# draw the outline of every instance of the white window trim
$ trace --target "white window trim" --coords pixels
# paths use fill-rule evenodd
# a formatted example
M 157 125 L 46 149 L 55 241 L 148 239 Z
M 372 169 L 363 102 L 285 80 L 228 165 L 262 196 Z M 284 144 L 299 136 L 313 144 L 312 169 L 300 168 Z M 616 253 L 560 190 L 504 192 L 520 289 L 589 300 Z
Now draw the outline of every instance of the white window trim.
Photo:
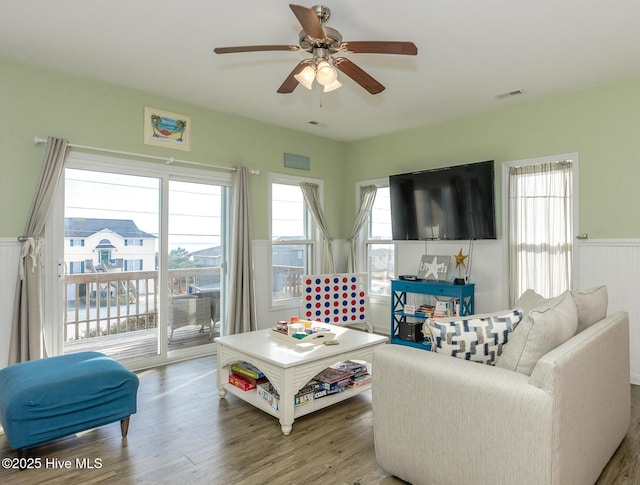
M 280 310 L 289 308 L 298 310 L 300 308 L 301 298 L 291 298 L 274 302 L 273 299 L 273 269 L 272 256 L 273 252 L 272 247 L 272 185 L 276 183 L 296 185 L 302 182 L 315 183 L 319 188 L 319 193 L 321 205 L 324 209 L 324 180 L 272 172 L 271 171 L 268 175 L 268 235 L 269 249 L 268 253 L 269 283 L 269 310 Z M 311 273 L 315 273 L 320 266 L 320 252 L 321 236 L 316 224 L 312 220 L 311 214 L 309 214 L 311 229 L 312 246 Z M 292 241 L 291 244 L 299 244 L 299 241 Z M 282 245 L 288 244 L 283 241 Z
M 367 247 L 368 237 L 367 239 L 368 224 L 364 224 L 357 237 L 358 247 L 359 247 L 358 256 L 358 266 L 361 268 L 367 268 Z M 360 191 L 362 186 L 370 185 L 374 185 L 377 187 L 389 187 L 389 177 L 385 177 L 383 178 L 379 178 L 360 181 L 356 182 L 355 198 L 356 202 L 356 209 L 360 204 Z M 398 268 L 397 249 L 397 243 L 391 239 L 387 240 L 380 240 L 380 244 L 394 244 L 394 268 Z M 374 301 L 378 300 L 388 302 L 389 296 L 368 294 L 370 301 Z M 369 274 L 367 277 L 369 281 Z M 364 272 L 368 273 L 368 270 Z
M 509 259 L 508 224 L 508 192 L 509 168 L 513 167 L 555 162 L 563 160 L 572 160 L 573 191 L 573 226 L 574 250 L 572 256 L 572 285 L 574 288 L 579 280 L 579 268 L 576 262 L 577 252 L 575 249 L 579 240 L 576 239 L 579 227 L 579 181 L 578 177 L 579 171 L 579 156 L 578 152 L 568 153 L 504 162 L 501 169 L 502 187 L 502 233 L 504 242 L 503 247 L 504 256 L 503 281 L 508 283 L 509 279 L 509 267 L 508 263 Z M 509 289 L 507 284 L 505 284 L 503 297 L 504 301 L 509 301 Z

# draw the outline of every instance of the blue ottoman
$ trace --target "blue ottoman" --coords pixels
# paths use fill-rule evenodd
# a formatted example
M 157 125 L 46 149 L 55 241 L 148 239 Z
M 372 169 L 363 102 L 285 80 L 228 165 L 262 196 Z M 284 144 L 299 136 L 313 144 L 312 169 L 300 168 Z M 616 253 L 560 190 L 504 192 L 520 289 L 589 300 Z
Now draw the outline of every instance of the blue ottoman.
M 126 438 L 130 415 L 136 412 L 138 377 L 114 360 L 98 352 L 83 352 L 19 363 L 0 370 L 0 420 L 10 445 L 14 449 L 21 450 L 51 440 L 120 420 L 122 436 Z

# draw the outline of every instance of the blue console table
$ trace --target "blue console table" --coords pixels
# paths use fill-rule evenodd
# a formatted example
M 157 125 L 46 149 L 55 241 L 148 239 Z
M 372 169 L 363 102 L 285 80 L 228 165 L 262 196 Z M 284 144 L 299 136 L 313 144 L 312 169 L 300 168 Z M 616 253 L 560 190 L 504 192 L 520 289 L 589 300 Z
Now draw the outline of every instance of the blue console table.
M 405 345 L 430 350 L 432 346 L 428 340 L 414 341 L 399 337 L 401 324 L 414 323 L 419 325 L 426 320 L 426 315 L 417 313 L 406 313 L 405 308 L 408 294 L 423 295 L 430 295 L 435 297 L 459 299 L 459 312 L 460 316 L 474 314 L 474 284 L 458 285 L 449 282 L 393 280 L 391 284 L 391 343 Z

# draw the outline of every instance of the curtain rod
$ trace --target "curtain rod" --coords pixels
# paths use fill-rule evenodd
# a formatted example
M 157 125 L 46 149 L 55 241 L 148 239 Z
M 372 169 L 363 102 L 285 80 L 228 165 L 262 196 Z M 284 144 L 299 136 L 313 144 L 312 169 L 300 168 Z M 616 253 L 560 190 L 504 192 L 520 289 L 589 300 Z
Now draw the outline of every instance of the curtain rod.
M 81 145 L 68 143 L 68 147 L 115 154 L 132 156 L 157 160 L 164 160 L 168 166 L 174 163 L 179 163 L 219 169 L 235 172 L 238 169 L 231 167 L 226 167 L 179 159 L 172 157 L 163 157 L 124 151 L 104 148 Z M 34 139 L 34 145 L 46 143 L 47 140 L 36 136 Z M 249 172 L 253 175 L 260 175 L 260 170 L 250 170 Z

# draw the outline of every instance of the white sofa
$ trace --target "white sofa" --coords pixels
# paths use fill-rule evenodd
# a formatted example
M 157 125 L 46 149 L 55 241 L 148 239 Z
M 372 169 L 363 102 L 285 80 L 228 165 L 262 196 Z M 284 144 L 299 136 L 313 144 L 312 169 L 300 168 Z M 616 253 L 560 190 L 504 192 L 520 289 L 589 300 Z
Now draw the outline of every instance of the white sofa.
M 375 351 L 373 363 L 373 401 L 375 448 L 378 463 L 385 471 L 415 485 L 424 484 L 552 484 L 556 485 L 593 484 L 626 434 L 630 424 L 630 383 L 628 314 L 619 312 L 600 319 L 539 358 L 530 375 L 512 370 L 468 361 L 442 354 L 398 345 L 387 345 Z

